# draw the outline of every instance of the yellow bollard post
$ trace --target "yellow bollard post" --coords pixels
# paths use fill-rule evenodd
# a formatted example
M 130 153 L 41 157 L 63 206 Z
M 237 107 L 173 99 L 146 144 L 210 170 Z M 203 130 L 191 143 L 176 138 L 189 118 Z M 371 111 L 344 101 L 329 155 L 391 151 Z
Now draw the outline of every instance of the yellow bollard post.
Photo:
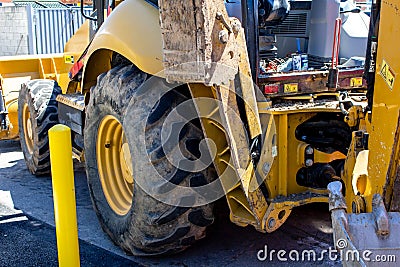
M 49 131 L 49 135 L 50 155 L 53 190 L 54 207 L 58 253 L 59 267 L 70 266 L 80 266 L 79 247 L 77 225 L 74 179 L 72 156 L 71 131 L 67 126 L 59 124 L 52 127 Z

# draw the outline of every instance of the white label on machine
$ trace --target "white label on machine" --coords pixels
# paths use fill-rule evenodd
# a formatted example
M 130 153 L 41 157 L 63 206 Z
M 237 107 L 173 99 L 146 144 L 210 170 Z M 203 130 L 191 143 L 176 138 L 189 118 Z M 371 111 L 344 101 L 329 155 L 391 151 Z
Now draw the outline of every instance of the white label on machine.
M 272 157 L 276 157 L 278 154 L 277 146 L 272 146 Z

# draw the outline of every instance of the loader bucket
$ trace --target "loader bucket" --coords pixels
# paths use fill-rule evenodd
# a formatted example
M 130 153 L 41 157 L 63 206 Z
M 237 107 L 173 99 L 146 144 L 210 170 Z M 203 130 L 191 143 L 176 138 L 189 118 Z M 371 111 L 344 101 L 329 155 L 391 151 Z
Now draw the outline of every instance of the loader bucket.
M 377 193 L 373 198 L 373 209 L 372 213 L 346 214 L 346 206 L 344 198 L 342 194 L 342 183 L 337 181 L 328 184 L 329 196 L 329 208 L 331 215 L 334 239 L 334 243 L 339 256 L 342 262 L 343 266 L 396 266 L 396 261 L 400 261 L 400 213 L 396 212 L 386 212 L 381 196 Z

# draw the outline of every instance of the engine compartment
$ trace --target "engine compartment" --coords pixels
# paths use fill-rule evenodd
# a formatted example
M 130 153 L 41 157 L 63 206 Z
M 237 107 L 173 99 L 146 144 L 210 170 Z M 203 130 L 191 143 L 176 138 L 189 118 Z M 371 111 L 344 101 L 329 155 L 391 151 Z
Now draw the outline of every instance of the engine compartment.
M 275 0 L 267 1 L 259 0 L 258 5 L 258 45 L 256 49 L 258 66 L 257 77 L 257 84 L 266 95 L 275 96 L 286 94 L 294 94 L 325 91 L 327 81 L 328 71 L 332 66 L 332 51 L 334 43 L 334 34 L 336 18 L 340 18 L 342 23 L 341 27 L 339 57 L 338 67 L 339 71 L 338 89 L 343 90 L 355 88 L 365 88 L 366 82 L 362 80 L 369 25 L 369 16 L 362 12 L 349 1 L 331 0 L 319 0 L 315 1 L 307 0 L 294 1 L 284 0 Z M 241 1 L 226 1 L 226 5 L 229 15 L 242 19 L 241 11 L 242 5 Z

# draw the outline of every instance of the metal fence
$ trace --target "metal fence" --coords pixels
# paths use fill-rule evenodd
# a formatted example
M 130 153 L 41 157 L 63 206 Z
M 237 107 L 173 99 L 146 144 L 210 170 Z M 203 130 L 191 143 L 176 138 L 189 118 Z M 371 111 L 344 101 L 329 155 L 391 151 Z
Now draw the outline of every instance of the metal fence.
M 34 8 L 28 4 L 27 8 L 29 43 L 29 54 L 39 54 L 58 53 L 62 53 L 64 49 L 64 46 L 70 38 L 79 28 L 83 24 L 85 20 L 81 14 L 79 8 L 66 8 L 62 9 L 48 8 Z M 84 11 L 85 15 L 89 15 L 93 11 L 89 8 L 85 8 Z

